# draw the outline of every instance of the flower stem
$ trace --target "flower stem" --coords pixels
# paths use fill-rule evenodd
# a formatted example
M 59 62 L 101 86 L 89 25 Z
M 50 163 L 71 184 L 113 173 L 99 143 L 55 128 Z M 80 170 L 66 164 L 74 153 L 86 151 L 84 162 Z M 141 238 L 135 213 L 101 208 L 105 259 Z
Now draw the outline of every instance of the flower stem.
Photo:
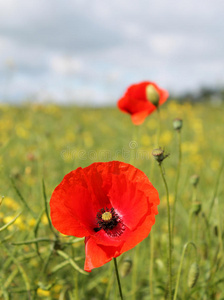
M 168 268 L 169 278 L 169 299 L 172 300 L 172 266 L 171 268 L 172 260 L 172 248 L 171 231 L 170 213 L 169 195 L 169 192 L 168 187 L 164 174 L 161 163 L 159 165 L 162 178 L 165 186 L 166 192 L 167 201 L 167 205 L 168 223 L 169 241 L 169 249 L 168 256 L 169 264 Z
M 215 201 L 217 195 L 218 189 L 219 184 L 222 172 L 224 168 L 224 159 L 222 159 L 221 166 L 219 170 L 219 171 L 216 183 L 213 197 L 210 204 L 209 213 L 209 222 L 212 214 L 212 211 Z
M 154 235 L 153 230 L 151 230 L 150 235 L 150 270 L 149 274 L 150 288 L 150 299 L 153 300 L 154 300 L 153 282 L 153 278 L 154 264 Z
M 116 275 L 117 280 L 119 289 L 120 296 L 121 300 L 124 300 L 122 293 L 122 290 L 119 276 L 117 262 L 116 258 L 113 258 L 114 264 Z
M 161 132 L 161 121 L 160 110 L 158 106 L 157 110 L 158 120 L 157 136 L 156 143 L 156 147 L 157 147 L 161 146 L 159 145 Z
M 134 126 L 133 135 L 132 134 L 132 139 L 129 144 L 130 150 L 130 159 L 129 164 L 133 165 L 135 163 L 136 155 L 138 144 L 137 140 L 138 132 L 138 128 L 139 130 L 138 126 Z
M 179 153 L 179 157 L 177 169 L 177 175 L 175 185 L 174 202 L 173 207 L 172 224 L 172 236 L 173 238 L 175 224 L 176 208 L 177 199 L 178 191 L 178 186 L 180 175 L 181 158 L 182 157 L 181 148 L 181 131 L 179 130 L 177 131 L 178 135 L 178 139 Z
M 176 283 L 175 291 L 173 300 L 176 300 L 177 296 L 178 289 L 179 285 L 180 278 L 183 262 L 186 250 L 189 245 L 192 245 L 195 251 L 195 257 L 197 254 L 197 249 L 194 243 L 193 242 L 189 242 L 185 244 L 183 248 L 181 259 L 178 271 Z
M 151 230 L 150 235 L 150 263 L 149 276 L 150 294 L 150 299 L 153 300 L 154 300 L 153 282 L 154 264 L 154 232 L 155 231 Z M 156 111 L 157 111 L 158 123 L 156 139 L 155 148 L 159 148 L 160 137 L 161 131 L 161 118 L 159 106 Z M 153 178 L 154 169 L 155 163 L 153 163 L 152 165 L 151 172 L 151 176 L 149 177 Z

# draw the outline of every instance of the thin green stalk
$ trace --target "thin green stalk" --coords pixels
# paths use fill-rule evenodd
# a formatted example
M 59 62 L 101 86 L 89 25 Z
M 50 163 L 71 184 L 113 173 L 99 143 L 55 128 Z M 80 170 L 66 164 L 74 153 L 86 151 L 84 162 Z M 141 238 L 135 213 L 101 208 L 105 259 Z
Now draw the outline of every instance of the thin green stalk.
M 109 278 L 106 291 L 105 296 L 105 298 L 106 300 L 109 299 L 109 296 L 111 289 L 114 278 L 114 276 L 112 276 L 112 269 L 113 265 L 111 263 L 109 269 L 108 274 L 108 278 Z
M 141 245 L 137 245 L 134 250 L 133 268 L 132 271 L 132 300 L 135 300 L 136 298 L 137 282 L 137 268 L 138 264 L 139 250 L 139 246 Z
M 9 222 L 0 228 L 0 232 L 6 229 L 16 221 L 18 217 L 22 214 L 22 211 L 20 212 Z
M 42 242 L 52 242 L 52 243 L 56 241 L 48 238 L 36 238 L 36 239 L 25 241 L 19 242 L 15 242 L 11 244 L 14 245 L 23 245 L 35 243 Z
M 150 299 L 153 300 L 154 298 L 153 283 L 153 279 L 154 263 L 154 237 L 153 230 L 151 230 L 150 235 L 150 271 L 149 275 L 150 289 Z
M 158 106 L 157 108 L 156 112 L 157 110 L 158 122 L 157 133 L 156 144 L 156 148 L 160 146 L 159 144 L 160 142 L 161 128 L 161 119 L 160 110 Z
M 192 234 L 192 227 L 194 223 L 192 220 L 194 215 L 194 212 L 191 208 L 189 217 L 188 233 L 188 239 L 191 240 L 193 239 Z M 197 185 L 193 187 L 193 191 L 191 205 L 191 207 L 192 209 L 195 202 L 196 202 L 197 196 Z
M 19 198 L 24 205 L 24 208 L 25 206 L 30 213 L 31 213 L 34 218 L 35 218 L 34 212 L 33 212 L 29 206 L 19 190 L 16 185 L 13 179 L 11 178 L 10 177 L 11 183 L 12 185 Z
M 223 257 L 223 239 L 222 235 L 223 237 L 222 230 L 222 225 L 221 210 L 219 205 L 219 201 L 217 197 L 216 200 L 217 209 L 218 221 L 218 237 L 220 246 L 220 250 L 218 256 Z
M 51 275 L 59 270 L 61 270 L 61 269 L 69 264 L 69 261 L 63 261 L 63 262 L 57 265 L 50 271 L 48 275 Z
M 115 270 L 117 281 L 119 289 L 119 292 L 121 300 L 124 300 L 123 296 L 122 291 L 120 280 L 118 270 L 117 262 L 116 258 L 113 258 Z
M 212 279 L 217 272 L 220 267 L 221 267 L 223 258 L 223 245 L 222 228 L 222 222 L 221 215 L 218 198 L 217 197 L 215 203 L 217 207 L 218 225 L 218 241 L 219 241 L 216 253 L 215 254 L 214 259 L 209 259 L 213 261 L 213 265 L 209 280 L 211 283 Z
M 196 253 L 197 249 L 194 243 L 193 242 L 189 242 L 185 244 L 183 248 L 182 254 L 179 267 L 177 276 L 176 283 L 175 291 L 173 300 L 176 300 L 177 296 L 178 289 L 179 285 L 180 278 L 183 262 L 185 253 L 188 246 L 191 245 L 194 247 L 195 251 L 196 254 L 197 252 Z
M 177 169 L 177 173 L 175 185 L 174 198 L 173 208 L 172 223 L 172 238 L 174 234 L 175 221 L 176 211 L 176 206 L 178 195 L 178 187 L 180 175 L 181 160 L 182 156 L 181 147 L 181 130 L 177 130 L 178 136 L 178 143 L 179 153 Z
M 79 272 L 85 275 L 89 275 L 90 274 L 86 272 L 79 267 L 75 262 L 68 254 L 61 250 L 56 250 L 57 254 L 59 255 L 68 261 L 73 268 Z
M 18 271 L 19 273 L 18 268 L 17 268 L 12 271 L 3 285 L 3 287 L 6 291 L 7 289 L 10 285 L 18 273 Z
M 197 186 L 194 186 L 193 189 L 192 202 L 192 203 L 196 201 L 197 199 Z
M 150 299 L 153 300 L 154 298 L 153 284 L 153 280 L 154 276 L 153 277 L 154 269 L 154 234 L 153 230 L 151 230 L 150 235 L 150 262 L 149 277 L 150 295 Z M 158 106 L 157 109 L 158 123 L 157 132 L 156 143 L 155 148 L 159 148 L 160 137 L 161 131 L 161 119 L 160 110 Z M 150 178 L 154 177 L 153 176 L 154 171 L 155 163 L 153 162 L 151 170 L 151 174 Z
M 37 238 L 39 227 L 43 213 L 44 213 L 45 209 L 42 209 L 42 210 L 39 216 L 38 216 L 36 224 L 33 231 L 34 231 L 34 235 L 35 239 Z M 41 254 L 40 254 L 38 242 L 36 243 L 35 244 L 36 251 L 40 259 L 42 260 Z
M 25 284 L 27 295 L 29 300 L 30 298 L 31 300 L 31 296 L 30 292 L 31 290 L 28 276 L 23 268 L 16 258 L 13 256 L 12 255 L 7 248 L 7 247 L 4 246 L 4 245 L 3 243 L 4 248 L 5 252 L 9 255 L 15 264 L 22 277 Z
M 53 227 L 51 222 L 48 210 L 48 205 L 45 186 L 44 180 L 42 180 L 42 184 L 43 196 L 44 200 L 45 210 L 49 225 L 50 230 L 52 231 L 56 238 L 58 238 L 58 236 Z
M 165 178 L 161 163 L 159 165 L 161 174 L 165 187 L 166 191 L 167 205 L 168 225 L 169 239 L 168 249 L 169 248 L 168 253 L 169 267 L 168 265 L 169 283 L 169 299 L 172 300 L 172 265 L 172 247 L 171 230 L 170 212 L 169 196 L 169 192 L 167 182 Z
M 212 214 L 212 211 L 216 197 L 217 196 L 218 188 L 221 176 L 224 166 L 224 158 L 221 163 L 221 167 L 220 167 L 216 183 L 214 192 L 211 202 L 209 210 L 209 221 Z
M 129 144 L 130 152 L 130 159 L 129 163 L 132 165 L 134 164 L 136 157 L 136 153 L 138 145 L 137 140 L 137 138 L 138 126 L 134 126 L 133 134 L 132 139 Z
M 50 261 L 50 259 L 54 251 L 54 250 L 52 247 L 48 254 L 46 260 L 45 260 L 43 265 L 42 266 L 40 273 L 40 278 L 44 277 L 46 273 L 47 268 Z
M 75 288 L 74 291 L 74 296 L 75 300 L 79 300 L 79 294 L 78 279 L 78 272 L 75 272 L 74 277 Z

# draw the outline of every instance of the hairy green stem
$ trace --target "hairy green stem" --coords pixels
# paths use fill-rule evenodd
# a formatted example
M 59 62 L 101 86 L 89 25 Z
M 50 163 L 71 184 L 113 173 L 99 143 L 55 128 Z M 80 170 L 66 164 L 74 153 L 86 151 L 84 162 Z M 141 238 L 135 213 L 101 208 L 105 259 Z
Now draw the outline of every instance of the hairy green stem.
M 150 235 L 150 268 L 149 273 L 150 289 L 150 299 L 153 300 L 154 300 L 153 282 L 153 278 L 154 264 L 154 237 L 153 230 L 151 230 Z
M 52 231 L 56 238 L 58 238 L 58 234 L 55 231 L 52 225 L 49 214 L 48 209 L 48 204 L 47 200 L 46 191 L 44 180 L 43 178 L 42 180 L 42 187 L 44 202 L 45 207 L 45 211 L 48 221 L 50 230 Z
M 122 290 L 119 276 L 117 262 L 116 258 L 113 258 L 115 270 L 117 281 L 119 289 L 119 292 L 121 300 L 124 300 L 122 293 Z
M 157 110 L 158 122 L 157 134 L 156 143 L 156 148 L 160 146 L 159 144 L 160 142 L 161 128 L 161 119 L 160 110 L 158 106 Z
M 173 207 L 172 224 L 172 238 L 174 234 L 175 221 L 176 211 L 176 206 L 178 194 L 178 187 L 180 175 L 181 159 L 182 155 L 181 148 L 181 131 L 179 130 L 177 131 L 178 135 L 178 143 L 179 153 L 177 169 L 177 173 L 175 185 L 174 200 Z
M 223 255 L 222 256 L 223 252 L 223 239 L 222 228 L 222 224 L 221 211 L 218 198 L 216 198 L 217 211 L 218 219 L 218 236 L 220 247 L 219 256 L 222 257 Z
M 221 163 L 221 167 L 220 167 L 216 183 L 213 197 L 212 198 L 209 210 L 209 221 L 212 214 L 212 211 L 216 197 L 217 196 L 218 188 L 221 176 L 224 166 L 224 158 Z
M 12 220 L 0 228 L 0 232 L 6 229 L 16 221 L 18 217 L 23 213 L 21 212 L 19 212 Z
M 177 275 L 176 284 L 174 296 L 173 300 L 176 300 L 177 296 L 178 289 L 179 285 L 180 278 L 183 262 L 185 253 L 188 246 L 191 245 L 194 247 L 195 251 L 195 253 L 197 253 L 197 249 L 194 243 L 193 242 L 189 242 L 185 244 L 183 248 L 182 254 L 179 267 Z
M 132 134 L 132 139 L 129 143 L 130 153 L 130 159 L 129 163 L 132 165 L 134 164 L 136 157 L 136 153 L 138 145 L 137 139 L 138 133 L 138 126 L 134 126 L 133 135 Z
M 161 174 L 165 187 L 166 191 L 167 205 L 168 225 L 169 241 L 168 248 L 168 256 L 169 264 L 168 268 L 169 280 L 169 299 L 172 300 L 172 247 L 171 230 L 170 212 L 169 196 L 169 192 L 167 182 L 165 178 L 161 163 L 159 165 Z
M 140 245 L 137 245 L 134 250 L 133 268 L 132 271 L 132 300 L 135 300 L 136 298 L 137 282 L 137 270 L 139 254 L 139 249 Z
M 154 264 L 154 235 L 153 230 L 151 230 L 150 235 L 150 263 L 149 276 L 150 294 L 150 299 L 152 300 L 154 299 L 153 282 Z M 159 145 L 161 130 L 161 119 L 160 110 L 158 106 L 157 110 L 158 124 L 157 130 L 156 143 L 155 148 L 159 148 L 160 145 Z M 151 176 L 150 176 L 152 179 L 154 171 L 155 163 L 153 162 L 151 170 Z
M 24 197 L 23 197 L 21 193 L 17 187 L 13 179 L 11 178 L 10 178 L 12 186 L 17 194 L 22 203 L 23 203 L 24 207 L 26 207 L 29 212 L 31 213 L 34 218 L 35 218 L 35 214 L 34 213 L 31 209 L 27 203 L 27 202 Z

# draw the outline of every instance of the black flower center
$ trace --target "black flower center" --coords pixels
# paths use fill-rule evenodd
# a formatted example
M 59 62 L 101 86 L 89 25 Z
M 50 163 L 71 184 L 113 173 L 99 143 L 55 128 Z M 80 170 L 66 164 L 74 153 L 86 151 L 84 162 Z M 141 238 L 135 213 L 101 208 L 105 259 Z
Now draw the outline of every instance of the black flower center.
M 97 214 L 96 219 L 98 226 L 99 227 L 94 228 L 94 231 L 97 232 L 101 230 L 102 229 L 110 236 L 120 236 L 123 232 L 125 228 L 124 229 L 124 225 L 122 221 L 118 215 L 115 211 L 114 208 L 109 209 L 107 208 L 102 208 Z

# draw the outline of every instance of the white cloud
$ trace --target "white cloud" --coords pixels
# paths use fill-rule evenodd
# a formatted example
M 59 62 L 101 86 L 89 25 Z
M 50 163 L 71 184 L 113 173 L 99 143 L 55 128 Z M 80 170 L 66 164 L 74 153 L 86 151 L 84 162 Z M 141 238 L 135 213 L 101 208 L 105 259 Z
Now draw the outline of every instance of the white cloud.
M 51 95 L 61 101 L 73 97 L 83 102 L 85 98 L 89 101 L 100 103 L 118 97 L 130 83 L 146 79 L 158 81 L 158 85 L 178 91 L 197 87 L 204 83 L 213 85 L 221 78 L 224 65 L 224 42 L 222 38 L 224 31 L 223 25 L 224 5 L 223 0 L 184 0 L 180 1 L 168 0 L 141 0 L 137 1 L 123 0 L 106 1 L 98 0 L 47 0 L 8 0 L 0 2 L 0 85 L 4 86 L 6 73 L 9 68 L 9 61 L 14 62 L 13 76 L 11 76 L 11 86 L 8 96 L 20 98 L 35 94 L 42 99 Z
M 68 56 L 56 55 L 52 55 L 52 56 L 50 59 L 50 69 L 54 72 L 64 75 L 71 75 L 79 73 L 83 70 L 83 63 L 81 59 L 76 58 L 66 55 Z

